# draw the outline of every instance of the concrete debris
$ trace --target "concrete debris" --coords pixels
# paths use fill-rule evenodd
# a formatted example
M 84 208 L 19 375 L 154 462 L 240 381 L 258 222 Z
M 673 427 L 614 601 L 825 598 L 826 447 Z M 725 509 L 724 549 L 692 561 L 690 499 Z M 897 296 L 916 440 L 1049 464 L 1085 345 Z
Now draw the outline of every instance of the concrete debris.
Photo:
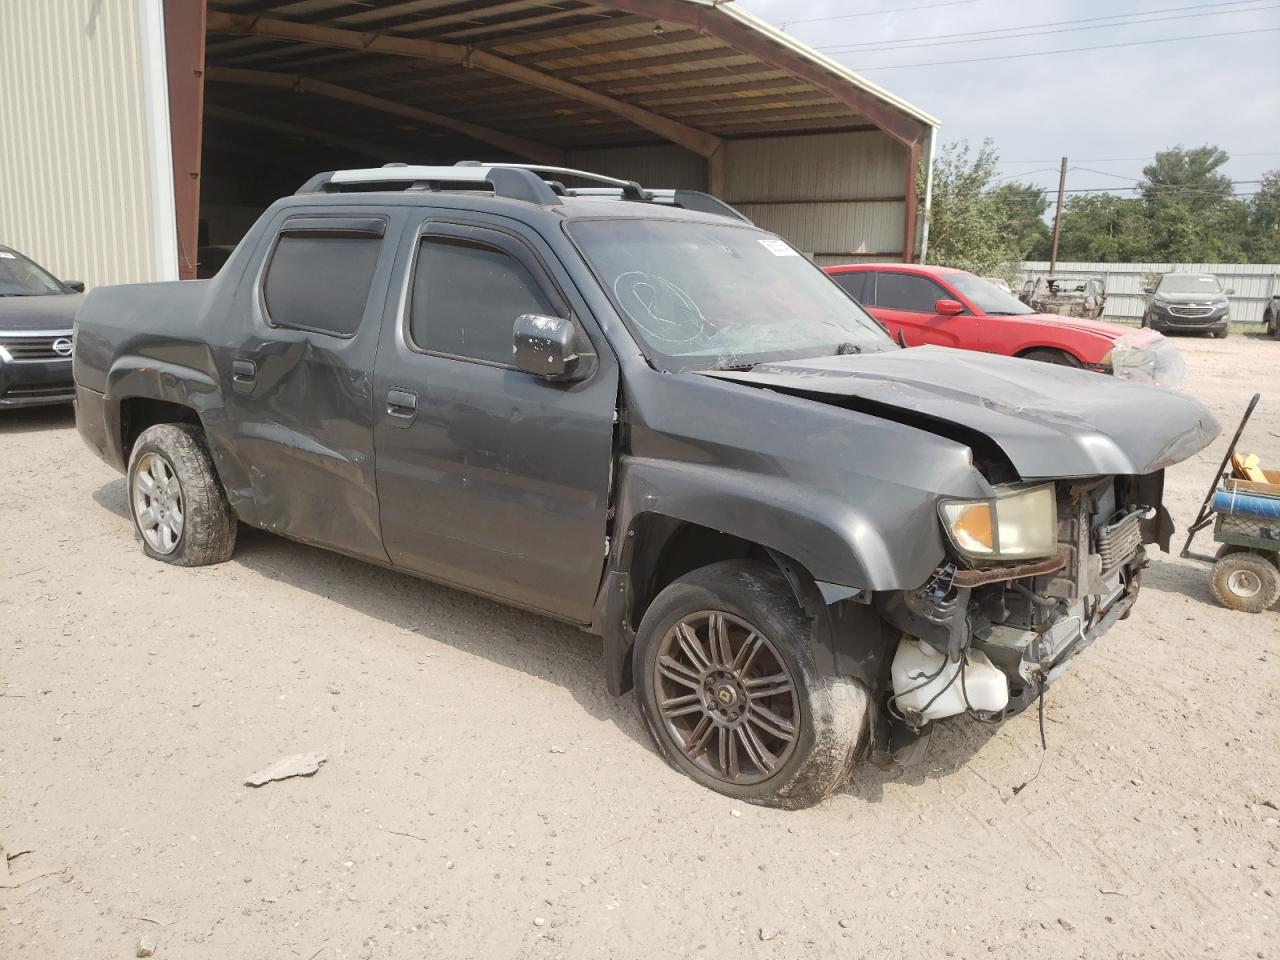
M 156 941 L 153 935 L 148 932 L 144 932 L 139 937 L 136 949 L 136 957 L 143 958 L 152 957 L 156 949 Z
M 284 757 L 250 776 L 244 781 L 245 785 L 257 787 L 272 781 L 276 781 L 299 776 L 313 776 L 328 757 L 324 752 L 314 751 Z

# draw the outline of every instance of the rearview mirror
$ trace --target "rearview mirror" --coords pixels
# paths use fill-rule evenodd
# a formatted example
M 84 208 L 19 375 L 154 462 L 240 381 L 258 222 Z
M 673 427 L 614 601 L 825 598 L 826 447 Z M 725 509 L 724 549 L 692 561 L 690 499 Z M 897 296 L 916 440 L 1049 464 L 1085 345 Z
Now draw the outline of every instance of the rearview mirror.
M 69 280 L 65 281 L 62 281 L 65 286 L 75 292 L 82 293 L 85 291 L 85 282 L 80 280 Z
M 961 314 L 964 310 L 963 304 L 956 300 L 952 299 L 940 299 L 935 302 L 935 313 L 950 316 Z
M 514 365 L 521 371 L 550 380 L 568 380 L 583 379 L 590 371 L 589 364 L 585 362 L 592 354 L 579 352 L 577 332 L 572 321 L 559 317 L 524 313 L 514 323 L 513 338 Z

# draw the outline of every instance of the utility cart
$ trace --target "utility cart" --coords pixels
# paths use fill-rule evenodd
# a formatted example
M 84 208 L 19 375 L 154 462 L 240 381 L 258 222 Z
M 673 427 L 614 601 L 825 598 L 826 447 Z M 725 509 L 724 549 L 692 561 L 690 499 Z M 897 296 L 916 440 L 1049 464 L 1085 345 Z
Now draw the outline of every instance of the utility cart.
M 1236 448 L 1260 397 L 1257 393 L 1250 401 L 1196 519 L 1190 527 L 1181 556 L 1212 563 L 1211 589 L 1218 602 L 1229 609 L 1257 613 L 1267 610 L 1280 598 L 1280 470 L 1263 470 L 1256 462 L 1256 458 L 1240 456 Z M 1215 557 L 1194 553 L 1192 547 L 1195 535 L 1211 524 L 1219 547 Z

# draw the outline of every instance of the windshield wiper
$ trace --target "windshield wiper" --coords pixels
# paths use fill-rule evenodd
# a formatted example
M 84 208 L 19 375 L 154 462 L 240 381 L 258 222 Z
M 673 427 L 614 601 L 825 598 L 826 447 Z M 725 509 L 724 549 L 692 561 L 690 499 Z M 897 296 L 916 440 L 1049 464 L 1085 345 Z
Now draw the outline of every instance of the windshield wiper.
M 712 365 L 709 369 L 714 371 L 723 372 L 747 372 L 753 369 L 758 363 L 753 362 L 743 362 L 727 360 Z

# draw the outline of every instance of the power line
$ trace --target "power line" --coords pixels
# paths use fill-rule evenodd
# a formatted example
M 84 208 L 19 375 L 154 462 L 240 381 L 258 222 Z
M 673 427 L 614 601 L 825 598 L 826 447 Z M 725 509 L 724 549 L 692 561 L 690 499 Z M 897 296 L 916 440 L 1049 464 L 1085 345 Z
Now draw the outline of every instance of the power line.
M 1128 162 L 1150 162 L 1155 160 L 1153 155 L 1138 157 L 1106 158 L 1085 158 L 1080 162 L 1089 163 Z M 1230 158 L 1243 157 L 1259 157 L 1280 156 L 1280 151 L 1244 152 L 1226 151 Z M 1049 159 L 1019 159 L 1013 160 L 999 159 L 998 163 L 1046 163 L 1053 162 Z
M 1237 9 L 1205 11 L 1197 8 L 1172 8 L 1198 11 L 1143 19 L 1130 19 L 1125 22 L 1097 23 L 1081 26 L 1067 26 L 1056 29 L 1040 29 L 1057 25 L 1053 23 L 1035 24 L 962 34 L 944 35 L 940 37 L 898 42 L 886 41 L 871 41 L 846 46 L 818 47 L 821 51 L 832 53 L 866 53 L 900 49 L 912 49 L 949 45 L 958 45 L 1035 37 L 1074 32 L 1113 29 L 1156 23 L 1205 17 L 1258 12 L 1277 8 L 1276 4 Z M 1087 20 L 1114 20 L 1124 17 L 1136 17 L 1144 14 L 1126 14 L 1109 17 L 1087 18 Z M 1060 21 L 1056 24 L 1087 23 L 1086 19 L 1075 21 Z M 1257 3 L 1261 0 L 1236 0 Z M 1027 32 L 1008 32 L 1020 29 Z
M 957 59 L 928 62 L 879 65 L 854 68 L 859 72 L 873 72 L 879 70 L 941 66 L 1034 58 L 1073 53 L 1087 53 L 1102 50 L 1184 41 L 1209 39 L 1280 31 L 1280 27 L 1273 27 L 1153 39 L 1082 47 L 975 58 Z
M 887 9 L 866 10 L 848 14 L 834 15 L 822 17 L 783 20 L 778 27 L 784 30 L 791 25 L 851 19 L 869 16 L 880 16 L 891 15 L 896 13 L 939 8 L 979 2 L 979 0 L 945 0 L 939 2 L 915 6 Z

